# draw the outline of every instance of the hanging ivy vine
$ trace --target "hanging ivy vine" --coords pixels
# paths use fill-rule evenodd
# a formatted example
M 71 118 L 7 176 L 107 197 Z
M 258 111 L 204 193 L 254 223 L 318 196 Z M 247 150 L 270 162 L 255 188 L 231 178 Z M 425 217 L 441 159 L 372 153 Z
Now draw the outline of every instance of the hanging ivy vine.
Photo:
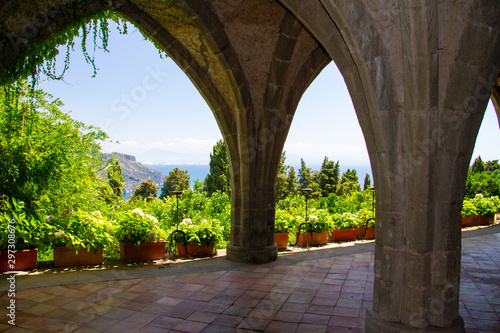
M 80 47 L 85 60 L 92 68 L 93 72 L 92 78 L 97 74 L 98 68 L 95 61 L 95 56 L 98 49 L 108 52 L 110 25 L 109 27 L 110 20 L 117 24 L 117 29 L 120 34 L 128 34 L 128 23 L 124 18 L 114 11 L 104 11 L 78 21 L 73 22 L 62 30 L 40 43 L 35 42 L 27 51 L 25 55 L 23 56 L 0 76 L 0 85 L 8 84 L 31 77 L 34 85 L 42 73 L 50 79 L 62 80 L 71 63 L 71 52 L 75 50 L 77 38 L 81 38 Z M 56 64 L 56 60 L 59 53 L 59 48 L 65 44 L 65 50 L 64 63 L 59 73 Z M 140 29 L 138 29 L 146 40 L 151 41 L 159 51 L 160 57 L 166 57 L 166 54 L 159 44 Z M 89 49 L 89 41 L 92 42 Z

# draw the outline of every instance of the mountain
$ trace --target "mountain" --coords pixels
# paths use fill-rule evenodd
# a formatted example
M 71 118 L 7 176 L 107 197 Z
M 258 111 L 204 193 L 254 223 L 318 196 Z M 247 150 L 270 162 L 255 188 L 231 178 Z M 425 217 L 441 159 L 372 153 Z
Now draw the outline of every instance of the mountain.
M 143 180 L 152 179 L 154 183 L 160 186 L 163 184 L 164 177 L 162 173 L 147 167 L 140 163 L 136 161 L 135 156 L 118 153 L 114 152 L 116 153 L 104 154 L 103 155 L 104 164 L 110 159 L 114 157 L 118 159 L 122 172 L 125 183 L 123 189 L 124 193 L 133 193 L 137 185 Z

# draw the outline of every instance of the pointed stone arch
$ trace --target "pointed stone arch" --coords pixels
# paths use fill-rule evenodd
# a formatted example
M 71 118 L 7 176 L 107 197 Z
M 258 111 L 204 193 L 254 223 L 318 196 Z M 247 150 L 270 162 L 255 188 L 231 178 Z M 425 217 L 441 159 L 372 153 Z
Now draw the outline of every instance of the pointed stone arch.
M 0 20 L 0 75 L 8 70 L 34 39 L 41 40 L 88 15 L 107 9 L 117 10 L 139 25 L 168 52 L 191 79 L 212 109 L 225 139 L 231 161 L 233 187 L 231 239 L 227 252 L 229 259 L 257 263 L 276 260 L 276 246 L 273 239 L 275 197 L 274 187 L 281 151 L 297 104 L 308 85 L 330 60 L 334 59 L 346 82 L 367 144 L 377 193 L 377 231 L 375 268 L 374 305 L 367 313 L 366 332 L 430 331 L 438 327 L 453 331 L 463 331 L 463 323 L 458 313 L 458 294 L 460 278 L 460 213 L 467 170 L 486 105 L 493 90 L 493 98 L 498 105 L 498 78 L 500 70 L 500 4 L 497 0 L 431 1 L 426 2 L 374 0 L 348 1 L 326 0 L 204 0 L 179 0 L 175 8 L 162 1 L 136 0 L 37 0 L 40 6 L 52 19 L 35 25 L 37 11 L 12 11 L 9 7 L 31 2 L 25 0 L 12 0 L 0 6 L 0 19 L 10 12 L 15 18 Z M 181 27 L 168 19 L 178 14 L 189 14 L 188 27 Z

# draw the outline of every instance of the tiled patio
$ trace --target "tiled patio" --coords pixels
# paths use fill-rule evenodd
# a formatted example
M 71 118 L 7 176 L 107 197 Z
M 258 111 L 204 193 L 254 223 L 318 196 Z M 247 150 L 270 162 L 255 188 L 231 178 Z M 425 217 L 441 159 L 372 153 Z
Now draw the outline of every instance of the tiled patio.
M 250 331 L 285 332 L 362 332 L 365 313 L 373 298 L 373 242 L 358 242 L 330 248 L 284 254 L 274 263 L 256 266 L 228 262 L 224 257 L 190 262 L 150 265 L 91 271 L 68 272 L 47 270 L 44 274 L 17 276 L 16 311 L 16 327 L 7 324 L 6 309 L 9 299 L 5 292 L 0 300 L 2 305 L 0 331 L 9 332 L 166 332 L 241 332 Z M 489 228 L 465 232 L 463 242 L 460 312 L 465 321 L 467 332 L 500 332 L 500 225 Z M 7 289 L 4 275 L 0 285 L 3 291 Z

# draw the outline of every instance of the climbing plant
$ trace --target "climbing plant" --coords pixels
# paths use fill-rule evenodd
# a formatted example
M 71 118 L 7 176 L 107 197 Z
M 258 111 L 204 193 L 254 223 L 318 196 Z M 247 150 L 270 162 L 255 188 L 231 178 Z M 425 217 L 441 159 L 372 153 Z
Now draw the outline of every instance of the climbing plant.
M 98 49 L 109 52 L 110 21 L 115 22 L 118 30 L 122 34 L 128 34 L 128 21 L 115 11 L 107 10 L 74 21 L 64 28 L 43 40 L 35 40 L 20 58 L 0 75 L 0 85 L 8 84 L 31 77 L 34 85 L 42 73 L 50 79 L 61 80 L 69 67 L 71 60 L 71 53 L 76 47 L 80 48 L 85 60 L 92 68 L 94 77 L 99 69 L 96 65 L 95 56 Z M 159 43 L 142 30 L 138 28 L 143 37 L 154 44 L 162 58 L 167 56 Z M 64 63 L 60 66 L 56 66 L 56 60 L 63 45 L 65 49 Z M 193 25 L 186 18 L 176 20 L 177 24 L 186 24 Z M 5 27 L 0 26 L 0 37 L 5 37 Z M 69 13 L 73 15 L 73 9 L 68 8 Z M 169 6 L 176 6 L 173 1 Z M 79 38 L 79 45 L 75 44 Z M 10 42 L 16 47 L 15 42 Z

